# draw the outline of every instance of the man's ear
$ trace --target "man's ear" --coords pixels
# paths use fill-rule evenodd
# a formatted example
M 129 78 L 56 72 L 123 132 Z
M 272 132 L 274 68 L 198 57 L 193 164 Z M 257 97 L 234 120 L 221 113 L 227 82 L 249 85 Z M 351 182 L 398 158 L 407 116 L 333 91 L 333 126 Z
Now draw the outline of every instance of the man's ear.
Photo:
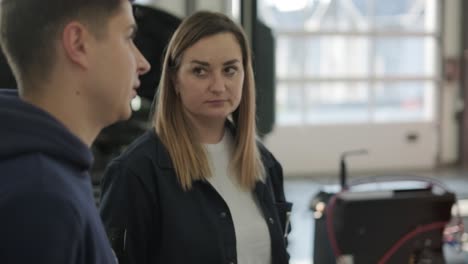
M 87 28 L 82 24 L 78 22 L 69 22 L 64 28 L 62 34 L 62 39 L 61 39 L 64 50 L 65 55 L 71 62 L 80 67 L 84 68 L 88 68 L 89 63 L 90 43 L 93 39 L 91 34 Z

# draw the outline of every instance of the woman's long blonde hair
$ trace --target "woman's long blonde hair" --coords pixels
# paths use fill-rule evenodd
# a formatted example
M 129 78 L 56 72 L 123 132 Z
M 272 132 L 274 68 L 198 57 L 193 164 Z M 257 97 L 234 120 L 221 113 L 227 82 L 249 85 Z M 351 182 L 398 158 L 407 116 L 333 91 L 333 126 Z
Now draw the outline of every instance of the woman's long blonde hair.
M 181 99 L 177 94 L 174 85 L 184 52 L 202 38 L 222 33 L 232 33 L 240 45 L 245 73 L 241 102 L 239 106 L 232 114 L 232 120 L 234 127 L 234 142 L 232 158 L 230 165 L 237 177 L 241 187 L 248 190 L 252 190 L 258 180 L 264 177 L 265 171 L 256 142 L 256 127 L 255 88 L 250 49 L 245 35 L 242 29 L 230 19 L 223 14 L 204 11 L 200 11 L 186 18 L 176 30 L 169 43 L 164 60 L 160 84 L 154 108 L 153 123 L 157 133 L 168 151 L 174 166 L 179 182 L 184 190 L 190 190 L 193 182 L 197 180 L 204 180 L 211 176 L 210 164 L 203 144 L 197 139 L 193 128 L 184 112 Z

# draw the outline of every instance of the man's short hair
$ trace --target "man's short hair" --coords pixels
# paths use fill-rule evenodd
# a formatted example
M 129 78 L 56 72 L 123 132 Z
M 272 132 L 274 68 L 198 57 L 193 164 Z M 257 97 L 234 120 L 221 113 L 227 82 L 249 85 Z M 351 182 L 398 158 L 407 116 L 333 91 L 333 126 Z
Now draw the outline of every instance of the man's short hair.
M 54 65 L 56 59 L 55 56 L 56 42 L 59 38 L 61 32 L 67 23 L 76 20 L 81 22 L 89 27 L 93 34 L 98 36 L 106 31 L 108 19 L 117 12 L 124 0 L 0 0 L 1 4 L 0 9 L 0 41 L 1 47 L 6 56 L 14 74 L 18 82 L 43 80 L 48 77 Z

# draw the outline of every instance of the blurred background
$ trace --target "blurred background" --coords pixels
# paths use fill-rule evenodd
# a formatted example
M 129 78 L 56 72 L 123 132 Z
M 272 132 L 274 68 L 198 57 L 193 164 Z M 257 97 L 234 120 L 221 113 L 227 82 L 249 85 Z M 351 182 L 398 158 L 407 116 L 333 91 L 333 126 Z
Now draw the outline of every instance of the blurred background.
M 139 96 L 132 101 L 133 116 L 129 121 L 116 124 L 104 130 L 94 144 L 95 163 L 92 173 L 96 196 L 99 197 L 99 183 L 103 170 L 110 159 L 116 156 L 133 140 L 149 128 L 149 117 L 152 100 L 157 89 L 164 50 L 172 33 L 184 17 L 198 10 L 218 11 L 227 14 L 244 27 L 252 44 L 257 88 L 258 119 L 259 133 L 263 141 L 284 166 L 286 197 L 295 203 L 292 216 L 293 231 L 289 238 L 292 264 L 309 264 L 313 262 L 316 217 L 311 209 L 311 201 L 324 187 L 339 184 L 340 158 L 345 151 L 365 149 L 368 154 L 350 157 L 347 161 L 347 174 L 350 179 L 379 175 L 402 176 L 421 175 L 442 181 L 455 193 L 465 220 L 468 215 L 468 116 L 465 105 L 468 101 L 468 20 L 465 15 L 468 11 L 468 1 L 459 0 L 225 0 L 136 0 L 135 14 L 139 27 L 136 43 L 151 63 L 153 69 L 143 77 Z M 444 250 L 448 263 L 468 263 L 467 253 L 462 249 L 445 245 Z M 0 59 L 0 87 L 15 88 L 15 83 L 2 55 Z

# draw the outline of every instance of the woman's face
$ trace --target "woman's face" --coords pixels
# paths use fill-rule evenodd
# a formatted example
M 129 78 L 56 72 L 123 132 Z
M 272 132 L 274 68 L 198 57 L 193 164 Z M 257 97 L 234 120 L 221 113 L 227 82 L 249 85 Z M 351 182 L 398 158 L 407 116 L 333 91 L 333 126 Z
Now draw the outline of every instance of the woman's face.
M 181 99 L 185 111 L 192 121 L 199 123 L 224 122 L 229 115 L 239 106 L 242 95 L 242 91 L 244 80 L 244 73 L 242 53 L 240 46 L 235 37 L 232 33 L 222 33 L 210 36 L 201 39 L 185 51 L 183 55 L 180 67 L 177 73 L 175 88 Z

